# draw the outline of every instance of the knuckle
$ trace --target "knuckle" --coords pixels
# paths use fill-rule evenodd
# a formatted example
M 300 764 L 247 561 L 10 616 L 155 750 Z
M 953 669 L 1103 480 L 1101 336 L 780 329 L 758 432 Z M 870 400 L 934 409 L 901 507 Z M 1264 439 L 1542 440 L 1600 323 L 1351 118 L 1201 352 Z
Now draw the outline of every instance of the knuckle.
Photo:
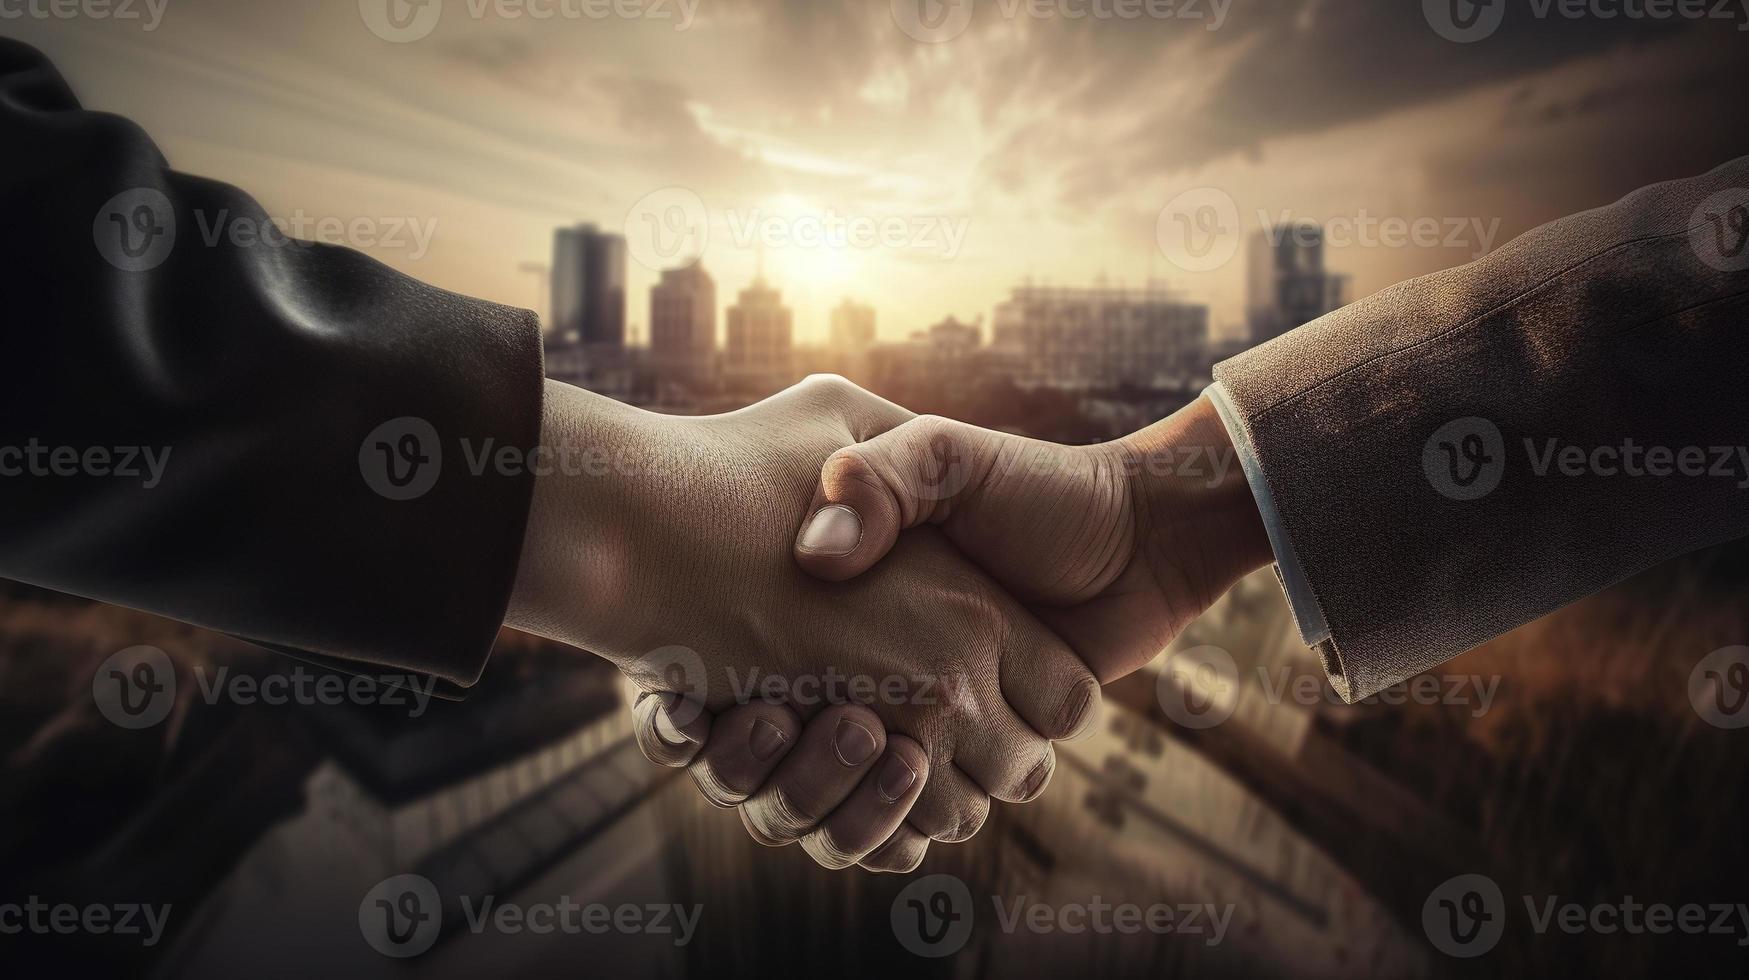
M 824 709 L 817 715 L 814 723 L 823 726 L 827 737 L 835 736 L 839 724 L 846 721 L 863 726 L 873 735 L 878 743 L 885 739 L 885 726 L 878 714 L 872 708 L 857 702 L 843 702 L 834 704 Z
M 980 830 L 987 819 L 991 806 L 991 798 L 986 795 L 977 795 L 970 798 L 959 811 L 956 825 L 934 838 L 944 842 L 957 843 L 971 839 Z
M 1032 769 L 1019 778 L 1015 787 L 1013 799 L 1017 802 L 1026 802 L 1038 798 L 1048 784 L 1056 766 L 1056 759 L 1054 750 L 1047 741 L 1042 755 Z
M 907 874 L 918 869 L 926 856 L 931 838 L 909 824 L 905 824 L 885 843 L 863 858 L 860 865 L 872 871 Z
M 731 787 L 712 769 L 707 765 L 695 764 L 689 769 L 698 790 L 713 806 L 727 809 L 738 805 L 746 799 L 746 794 L 737 791 Z
M 811 396 L 833 402 L 844 402 L 856 396 L 862 389 L 841 375 L 829 373 L 819 373 L 808 376 L 801 384 Z
M 920 743 L 905 735 L 894 735 L 889 738 L 887 751 L 904 759 L 910 766 L 916 775 L 918 782 L 925 783 L 929 774 L 929 755 Z
M 849 843 L 838 840 L 829 826 L 822 826 L 805 837 L 802 842 L 805 850 L 823 867 L 833 870 L 841 870 L 857 863 L 857 856 L 867 848 L 855 846 L 854 842 Z
M 828 456 L 821 469 L 822 480 L 828 491 L 840 490 L 853 483 L 866 483 L 879 484 L 874 469 L 861 445 L 851 445 L 840 448 Z
M 774 841 L 792 842 L 801 838 L 813 829 L 818 820 L 804 801 L 799 800 L 781 784 L 772 787 L 764 806 L 753 808 L 751 818 L 763 834 Z
M 1097 680 L 1089 671 L 1085 676 L 1075 681 L 1064 701 L 1056 720 L 1047 736 L 1054 740 L 1066 739 L 1081 733 L 1097 714 L 1103 695 Z
M 910 437 L 927 442 L 935 438 L 951 436 L 957 423 L 943 416 L 932 414 L 922 414 L 905 423 L 902 427 Z

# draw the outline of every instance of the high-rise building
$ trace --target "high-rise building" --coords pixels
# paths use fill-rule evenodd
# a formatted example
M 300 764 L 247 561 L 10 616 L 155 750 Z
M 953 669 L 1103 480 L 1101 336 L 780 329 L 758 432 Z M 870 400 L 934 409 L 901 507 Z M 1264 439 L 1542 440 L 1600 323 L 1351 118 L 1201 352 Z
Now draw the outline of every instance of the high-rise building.
M 624 347 L 626 315 L 626 244 L 623 236 L 601 232 L 594 225 L 585 224 L 572 228 L 560 228 L 555 233 L 552 279 L 551 328 L 546 342 L 549 349 L 569 347 Z
M 926 335 L 927 341 L 940 358 L 951 360 L 962 359 L 977 349 L 981 342 L 982 331 L 979 323 L 967 324 L 951 316 L 929 328 Z
M 832 312 L 830 318 L 830 343 L 846 353 L 856 353 L 865 350 L 874 343 L 876 332 L 876 314 L 872 306 L 855 302 L 846 297 Z
M 781 292 L 769 286 L 763 278 L 757 278 L 748 288 L 740 292 L 738 301 L 727 310 L 726 369 L 731 372 L 741 374 L 781 375 L 789 371 L 793 336 L 793 313 L 782 302 Z
M 668 376 L 698 379 L 707 373 L 716 348 L 716 290 L 714 279 L 697 263 L 683 268 L 664 270 L 650 294 L 650 313 L 652 358 L 657 371 Z
M 1247 323 L 1250 341 L 1254 346 L 1339 308 L 1345 301 L 1346 277 L 1325 272 L 1323 230 L 1315 224 L 1298 223 L 1257 231 L 1249 241 L 1247 260 Z
M 1010 368 L 1019 386 L 1075 389 L 1158 388 L 1186 386 L 1202 375 L 1205 366 L 1209 310 L 1156 286 L 1136 290 L 1112 287 L 1057 288 L 1026 285 L 1017 288 L 995 309 L 994 351 Z

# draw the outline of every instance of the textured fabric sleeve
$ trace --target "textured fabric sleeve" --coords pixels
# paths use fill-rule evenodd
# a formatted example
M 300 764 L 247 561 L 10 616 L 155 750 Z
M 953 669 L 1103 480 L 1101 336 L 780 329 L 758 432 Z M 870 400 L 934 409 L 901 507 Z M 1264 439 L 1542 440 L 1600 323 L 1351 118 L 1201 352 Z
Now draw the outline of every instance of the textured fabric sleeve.
M 543 371 L 535 315 L 446 292 L 406 277 L 352 250 L 276 237 L 259 205 L 235 188 L 173 172 L 145 133 L 122 118 L 85 111 L 43 56 L 27 46 L 0 38 L 0 265 L 5 303 L 0 342 L 0 576 L 160 614 L 309 658 L 417 672 L 460 687 L 476 680 L 500 628 L 516 569 L 532 492 L 532 477 L 518 468 L 474 465 L 504 447 L 527 450 L 539 440 Z
M 1222 385 L 1217 381 L 1205 391 L 1215 407 L 1232 442 L 1265 529 L 1275 559 L 1274 567 L 1300 638 L 1309 647 L 1315 647 L 1329 639 L 1330 632 L 1316 603 L 1264 475 L 1255 450 L 1235 408 Z
M 1317 648 L 1336 689 L 1349 701 L 1363 697 L 1666 559 L 1749 533 L 1749 403 L 1743 384 L 1749 357 L 1749 157 L 1695 178 L 1652 185 L 1613 204 L 1540 226 L 1474 263 L 1396 285 L 1216 366 L 1216 375 L 1234 410 L 1329 635 Z

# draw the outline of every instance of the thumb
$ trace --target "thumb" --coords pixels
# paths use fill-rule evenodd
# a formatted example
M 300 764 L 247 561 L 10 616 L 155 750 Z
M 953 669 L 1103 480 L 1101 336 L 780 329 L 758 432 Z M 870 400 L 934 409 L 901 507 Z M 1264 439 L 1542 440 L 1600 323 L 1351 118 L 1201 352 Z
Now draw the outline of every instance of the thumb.
M 988 430 L 933 416 L 920 416 L 865 442 L 839 449 L 824 462 L 813 502 L 793 546 L 797 562 L 814 577 L 840 582 L 868 571 L 891 550 L 901 529 L 945 521 L 956 505 L 974 491 L 990 469 Z

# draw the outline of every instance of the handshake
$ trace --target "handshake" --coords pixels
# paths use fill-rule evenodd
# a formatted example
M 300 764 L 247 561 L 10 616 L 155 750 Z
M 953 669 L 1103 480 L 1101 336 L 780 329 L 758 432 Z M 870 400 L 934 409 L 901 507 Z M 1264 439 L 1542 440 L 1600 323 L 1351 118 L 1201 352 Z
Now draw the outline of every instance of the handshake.
M 980 829 L 993 799 L 1024 803 L 1043 793 L 1055 765 L 1052 742 L 1078 734 L 1094 716 L 1102 684 L 1140 668 L 1243 576 L 1273 560 L 1266 532 L 1224 426 L 1206 397 L 1141 432 L 1111 443 L 1071 448 L 908 412 L 837 377 L 816 377 L 742 411 L 703 419 L 652 415 L 551 380 L 546 384 L 542 440 L 548 446 L 583 447 L 608 464 L 590 473 L 538 474 L 508 623 L 608 657 L 640 688 L 634 726 L 646 755 L 660 764 L 687 767 L 712 803 L 737 807 L 752 837 L 770 846 L 799 842 L 822 866 L 905 872 L 919 865 L 930 841 L 963 842 Z

